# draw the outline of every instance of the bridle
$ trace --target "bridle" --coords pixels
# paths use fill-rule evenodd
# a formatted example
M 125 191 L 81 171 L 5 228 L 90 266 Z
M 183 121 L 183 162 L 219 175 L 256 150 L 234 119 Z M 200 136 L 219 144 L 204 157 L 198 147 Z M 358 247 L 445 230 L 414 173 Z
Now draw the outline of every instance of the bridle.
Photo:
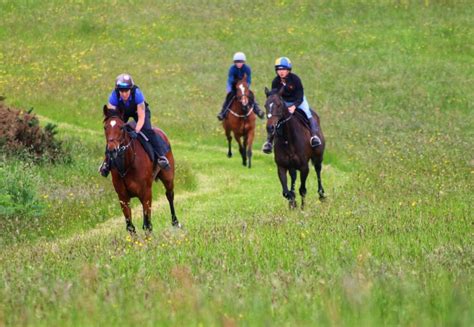
M 273 135 L 285 124 L 293 118 L 293 114 L 289 114 L 286 118 L 284 113 L 282 109 L 282 113 L 276 114 L 273 111 L 275 103 L 271 102 L 268 106 L 266 103 L 266 106 L 268 110 L 267 119 L 274 117 L 278 118 L 277 122 L 276 124 L 272 124 L 273 129 L 271 133 Z M 282 107 L 286 107 L 286 106 L 281 97 L 281 96 L 278 95 Z
M 107 146 L 106 152 L 113 166 L 115 166 L 121 178 L 123 178 L 126 176 L 134 162 L 136 157 L 136 154 L 133 139 L 132 137 L 127 144 L 123 144 L 125 141 L 126 126 L 125 124 L 120 127 L 121 131 L 120 137 L 120 141 L 118 146 L 111 150 L 109 150 Z M 130 165 L 125 169 L 125 152 L 130 148 L 132 148 L 133 154 L 133 159 Z M 112 116 L 107 118 L 106 123 L 107 124 L 111 118 L 117 118 L 121 120 L 121 118 L 117 116 Z
M 248 106 L 249 104 L 249 96 L 247 95 L 245 95 L 245 88 L 242 84 L 238 84 L 240 85 L 238 86 L 242 92 L 242 95 L 235 95 L 235 97 L 241 104 L 244 111 L 244 113 L 246 108 L 247 110 L 248 111 L 244 114 L 238 114 L 231 109 L 230 108 L 228 109 L 231 114 L 236 117 L 241 118 L 247 118 L 253 111 L 253 106 L 249 108 Z M 247 104 L 244 104 L 243 101 L 244 98 L 248 99 L 247 100 Z

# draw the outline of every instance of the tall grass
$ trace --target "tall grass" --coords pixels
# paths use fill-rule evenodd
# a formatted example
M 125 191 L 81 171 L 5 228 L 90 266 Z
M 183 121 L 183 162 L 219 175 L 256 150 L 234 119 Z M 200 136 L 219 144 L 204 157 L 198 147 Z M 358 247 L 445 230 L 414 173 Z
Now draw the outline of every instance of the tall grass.
M 71 147 L 72 165 L 32 167 L 28 172 L 46 209 L 35 228 L 22 228 L 23 238 L 12 237 L 11 230 L 1 229 L 3 250 L 0 256 L 0 322 L 9 325 L 356 325 L 473 325 L 473 253 L 472 235 L 473 145 L 473 39 L 472 6 L 466 1 L 279 1 L 242 1 L 231 3 L 216 1 L 142 1 L 118 5 L 111 2 L 1 2 L 0 49 L 0 94 L 7 95 L 9 106 L 34 107 L 44 122 L 57 123 L 60 138 Z M 264 102 L 263 89 L 273 78 L 273 60 L 283 54 L 293 59 L 294 70 L 303 80 L 308 100 L 321 116 L 328 146 L 322 178 L 329 197 L 323 204 L 316 200 L 315 174 L 311 172 L 306 210 L 289 211 L 281 192 L 272 157 L 257 151 L 264 139 L 263 121 L 258 124 L 253 169 L 242 168 L 239 158 L 227 159 L 223 132 L 215 117 L 224 97 L 226 73 L 233 51 L 245 51 L 254 73 L 252 86 L 260 103 Z M 95 173 L 104 151 L 101 108 L 111 90 L 114 77 L 125 70 L 133 75 L 152 107 L 153 122 L 165 129 L 172 142 L 178 166 L 176 207 L 185 230 L 170 229 L 169 210 L 160 185 L 154 187 L 153 237 L 128 238 L 111 183 Z M 133 219 L 141 220 L 138 206 Z

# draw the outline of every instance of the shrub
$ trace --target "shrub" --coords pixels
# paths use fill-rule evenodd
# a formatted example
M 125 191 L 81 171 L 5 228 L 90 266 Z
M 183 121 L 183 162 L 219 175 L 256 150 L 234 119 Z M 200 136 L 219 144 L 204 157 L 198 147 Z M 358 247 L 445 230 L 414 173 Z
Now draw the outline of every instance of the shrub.
M 32 109 L 26 112 L 12 109 L 7 107 L 0 101 L 0 149 L 9 156 L 14 156 L 29 160 L 36 162 L 49 162 L 54 163 L 59 161 L 68 162 L 71 160 L 70 156 L 63 150 L 61 142 L 55 139 L 56 132 L 56 125 L 48 123 L 44 128 L 40 128 L 38 118 L 32 113 Z

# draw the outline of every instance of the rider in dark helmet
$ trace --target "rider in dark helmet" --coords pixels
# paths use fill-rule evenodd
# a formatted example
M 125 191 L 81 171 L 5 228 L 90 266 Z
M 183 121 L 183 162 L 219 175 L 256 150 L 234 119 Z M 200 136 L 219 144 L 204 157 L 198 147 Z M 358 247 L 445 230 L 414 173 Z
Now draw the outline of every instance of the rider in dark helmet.
M 249 88 L 251 83 L 251 69 L 246 63 L 246 55 L 242 52 L 236 52 L 233 57 L 234 64 L 230 66 L 228 74 L 227 84 L 226 88 L 227 94 L 221 110 L 217 117 L 221 121 L 225 119 L 228 108 L 232 100 L 235 96 L 236 92 L 235 87 L 236 83 L 240 80 L 246 75 Z M 264 119 L 264 112 L 260 108 L 257 102 L 255 101 L 253 92 L 250 90 L 250 105 L 254 104 L 253 109 L 255 113 L 260 119 Z
M 115 88 L 110 94 L 107 107 L 110 109 L 115 109 L 119 108 L 124 114 L 124 121 L 127 122 L 129 118 L 133 118 L 136 123 L 135 131 L 137 135 L 141 132 L 148 138 L 157 155 L 157 162 L 160 167 L 164 169 L 169 168 L 169 162 L 165 155 L 167 146 L 164 140 L 157 136 L 154 132 L 151 123 L 151 114 L 148 105 L 145 101 L 144 96 L 139 87 L 135 85 L 132 77 L 128 74 L 120 74 L 115 81 Z M 110 166 L 107 162 L 107 158 L 99 168 L 99 172 L 105 177 L 107 176 L 110 170 Z
M 308 103 L 304 95 L 304 91 L 302 83 L 299 77 L 295 74 L 291 72 L 292 68 L 292 62 L 286 57 L 279 57 L 275 63 L 275 70 L 277 75 L 272 82 L 272 89 L 279 89 L 283 86 L 284 88 L 282 97 L 291 114 L 293 114 L 296 108 L 301 109 L 306 115 L 309 121 L 311 134 L 310 143 L 312 147 L 317 147 L 321 145 L 321 141 L 317 134 L 318 128 L 316 122 L 312 117 L 311 111 Z M 268 133 L 267 140 L 264 144 L 262 151 L 267 154 L 272 152 L 273 142 L 273 134 Z

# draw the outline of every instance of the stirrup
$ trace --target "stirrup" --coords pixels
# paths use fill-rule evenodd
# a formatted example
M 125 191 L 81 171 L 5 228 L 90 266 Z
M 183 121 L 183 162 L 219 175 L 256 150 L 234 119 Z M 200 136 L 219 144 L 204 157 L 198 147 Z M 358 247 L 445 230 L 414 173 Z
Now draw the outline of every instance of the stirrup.
M 310 140 L 310 143 L 312 147 L 317 147 L 321 145 L 321 141 L 319 137 L 317 135 L 313 135 Z

